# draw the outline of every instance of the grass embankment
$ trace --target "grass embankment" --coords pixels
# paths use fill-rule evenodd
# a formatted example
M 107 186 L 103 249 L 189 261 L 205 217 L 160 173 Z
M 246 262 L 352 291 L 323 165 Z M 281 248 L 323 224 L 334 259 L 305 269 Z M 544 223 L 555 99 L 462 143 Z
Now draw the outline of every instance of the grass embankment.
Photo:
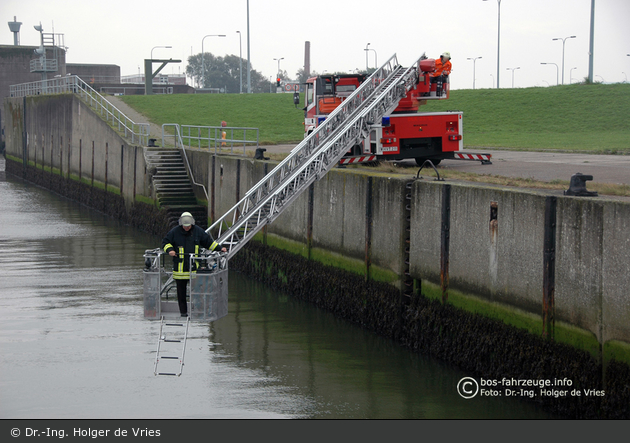
M 630 154 L 630 120 L 627 116 L 630 105 L 630 84 L 596 84 L 588 85 L 576 84 L 572 85 L 542 88 L 462 90 L 452 91 L 449 100 L 434 101 L 421 108 L 426 111 L 459 110 L 464 112 L 464 139 L 466 147 L 496 147 L 538 151 L 543 150 L 608 154 Z
M 292 94 L 178 94 L 174 95 L 128 96 L 121 97 L 125 103 L 132 107 L 156 124 L 174 123 L 182 125 L 221 126 L 221 121 L 226 121 L 227 125 L 233 127 L 251 127 L 260 129 L 260 143 L 268 145 L 299 142 L 304 136 L 304 112 L 299 104 L 297 109 L 293 103 Z
M 627 115 L 630 105 L 630 84 L 596 84 L 586 85 L 577 84 L 543 88 L 459 90 L 452 91 L 448 100 L 432 101 L 419 109 L 424 112 L 455 110 L 464 111 L 464 141 L 466 147 L 493 147 L 526 150 L 553 150 L 575 152 L 630 154 L 630 120 Z M 261 144 L 280 144 L 297 142 L 303 138 L 303 105 L 293 106 L 292 94 L 183 94 L 179 95 L 123 96 L 123 100 L 157 124 L 174 123 L 189 125 L 220 126 L 222 120 L 230 126 L 259 128 Z
M 452 91 L 449 100 L 432 101 L 419 109 L 424 112 L 455 110 L 464 111 L 464 139 L 466 147 L 486 148 L 491 147 L 522 150 L 618 154 L 630 154 L 630 121 L 627 117 L 627 111 L 630 107 L 630 84 L 571 85 L 542 88 L 461 90 Z M 298 143 L 303 137 L 303 105 L 293 106 L 292 94 L 183 94 L 179 95 L 123 96 L 123 100 L 156 124 L 175 123 L 188 125 L 219 126 L 223 120 L 230 126 L 260 128 L 260 144 Z M 568 189 L 569 181 L 539 182 L 534 180 L 472 174 L 440 169 L 441 177 L 511 186 L 551 189 Z M 603 195 L 630 196 L 630 187 L 600 183 L 589 183 L 589 188 Z M 379 172 L 406 174 L 405 170 L 390 164 L 379 167 Z M 286 155 L 266 154 L 274 160 L 280 160 Z M 432 176 L 434 172 L 427 170 L 426 174 Z

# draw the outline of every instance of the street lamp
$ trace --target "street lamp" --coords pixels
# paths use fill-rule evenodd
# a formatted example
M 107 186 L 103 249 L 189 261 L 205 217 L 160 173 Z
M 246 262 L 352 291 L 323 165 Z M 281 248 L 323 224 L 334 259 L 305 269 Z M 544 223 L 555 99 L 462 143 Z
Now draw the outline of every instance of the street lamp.
M 242 36 L 240 31 L 236 31 L 239 35 L 239 65 L 240 85 L 240 94 L 242 94 L 242 40 Z
M 570 73 L 570 85 L 572 82 L 572 71 L 575 69 L 577 69 L 577 67 L 573 67 L 575 68 L 571 68 Z
M 285 58 L 276 58 L 272 59 L 275 61 L 277 60 L 278 67 L 277 68 L 277 77 L 275 78 L 279 79 L 280 77 L 280 61 L 284 59 Z
M 373 51 L 375 54 L 375 68 L 378 68 L 377 54 L 376 50 L 372 49 L 368 49 L 366 45 L 366 50 L 365 48 L 366 54 L 366 72 L 368 69 L 368 61 L 367 63 L 368 57 L 368 51 Z M 368 43 L 368 47 L 370 44 L 371 43 Z
M 558 65 L 554 63 L 541 63 L 541 65 L 555 65 L 557 70 L 557 86 L 559 83 L 559 72 L 558 72 L 559 70 Z
M 483 57 L 475 57 L 473 58 L 467 58 L 467 60 L 473 60 L 473 89 L 475 89 L 475 67 L 476 61 L 477 59 L 481 59 Z
M 152 48 L 151 53 L 151 59 L 153 59 L 153 50 L 157 48 L 172 48 L 172 46 L 156 46 Z
M 555 38 L 551 39 L 554 41 L 558 40 L 562 40 L 563 44 L 562 57 L 562 83 L 564 86 L 564 60 L 565 46 L 565 42 L 567 39 L 576 38 L 576 36 L 568 36 L 570 37 L 560 38 Z
M 499 77 L 500 55 L 500 10 L 501 0 L 497 0 L 498 4 L 498 33 L 497 54 L 497 90 L 499 87 Z M 489 1 L 487 0 L 482 0 L 485 1 Z
M 506 68 L 507 70 L 511 70 L 512 72 L 512 88 L 514 88 L 514 71 L 520 69 L 520 67 L 515 67 L 517 68 Z
M 204 55 L 204 51 L 203 46 L 204 48 L 204 42 L 205 38 L 210 37 L 216 36 L 217 37 L 226 37 L 226 35 L 207 35 L 203 37 L 202 42 L 202 52 L 201 56 L 202 60 L 202 88 L 206 87 L 205 86 L 205 66 Z

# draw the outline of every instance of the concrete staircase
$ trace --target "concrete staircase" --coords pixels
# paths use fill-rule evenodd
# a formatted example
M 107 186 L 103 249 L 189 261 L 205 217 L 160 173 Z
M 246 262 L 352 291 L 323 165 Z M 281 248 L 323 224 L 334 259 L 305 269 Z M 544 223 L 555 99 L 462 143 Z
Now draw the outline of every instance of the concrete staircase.
M 170 228 L 177 225 L 181 213 L 187 211 L 192 213 L 196 220 L 196 224 L 205 229 L 207 228 L 207 207 L 198 204 L 193 190 L 193 186 L 187 172 L 180 150 L 171 148 L 157 147 L 144 147 L 145 158 L 152 180 L 153 187 L 160 207 L 167 210 Z

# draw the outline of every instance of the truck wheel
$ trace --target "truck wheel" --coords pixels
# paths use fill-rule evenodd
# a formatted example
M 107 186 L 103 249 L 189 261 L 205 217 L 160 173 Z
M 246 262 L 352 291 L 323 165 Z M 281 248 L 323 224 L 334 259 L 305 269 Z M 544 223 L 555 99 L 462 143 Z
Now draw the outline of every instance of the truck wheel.
M 416 158 L 415 159 L 416 163 L 418 166 L 422 166 L 426 160 L 431 160 L 434 166 L 440 165 L 441 159 L 431 159 L 419 157 L 418 157 Z

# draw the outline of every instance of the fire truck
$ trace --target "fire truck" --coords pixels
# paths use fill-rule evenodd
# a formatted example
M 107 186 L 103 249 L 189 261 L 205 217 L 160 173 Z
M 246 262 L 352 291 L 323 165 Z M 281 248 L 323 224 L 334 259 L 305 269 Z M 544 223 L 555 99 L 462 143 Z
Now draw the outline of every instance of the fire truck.
M 430 74 L 435 71 L 435 59 L 422 58 L 416 67 L 418 75 L 418 82 L 399 103 L 398 107 L 390 115 L 383 117 L 381 122 L 372 122 L 369 135 L 363 142 L 354 146 L 340 161 L 341 165 L 386 160 L 414 159 L 420 167 L 428 159 L 436 166 L 443 159 L 479 160 L 484 164 L 491 164 L 491 155 L 462 153 L 463 141 L 462 112 L 452 111 L 418 113 L 419 107 L 431 100 L 449 99 L 450 85 L 448 76 L 442 76 L 431 79 Z M 309 135 L 336 108 L 368 78 L 365 74 L 343 74 L 339 75 L 321 75 L 309 78 L 306 83 L 305 94 L 305 136 Z

